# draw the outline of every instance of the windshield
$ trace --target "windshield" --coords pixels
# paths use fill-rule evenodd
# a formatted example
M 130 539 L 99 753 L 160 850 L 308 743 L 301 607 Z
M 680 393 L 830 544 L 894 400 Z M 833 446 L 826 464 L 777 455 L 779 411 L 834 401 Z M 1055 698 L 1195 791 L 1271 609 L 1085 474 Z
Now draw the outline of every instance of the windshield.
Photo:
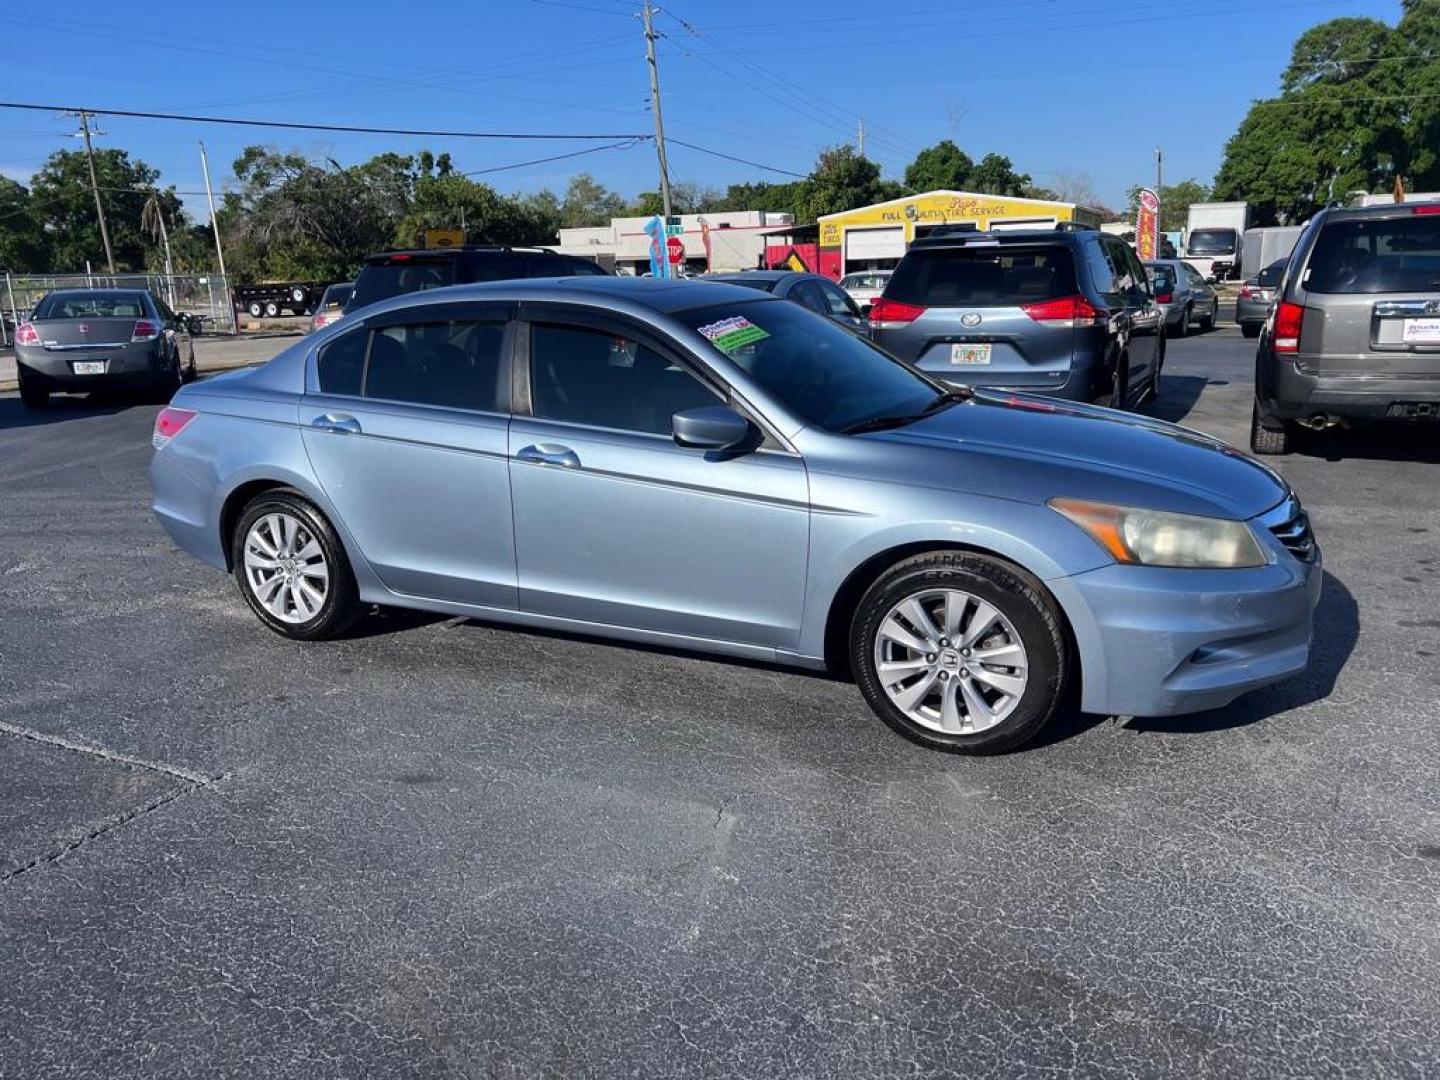
M 1016 306 L 1073 295 L 1078 291 L 1071 252 L 1067 247 L 1026 247 L 977 244 L 963 249 L 913 250 L 906 255 L 885 286 L 885 298 L 922 307 Z
M 933 402 L 944 390 L 864 339 L 828 319 L 795 304 L 757 299 L 681 312 L 676 317 L 741 368 L 779 402 L 808 424 L 837 433 L 878 418 L 916 415 Z
M 1309 260 L 1304 286 L 1309 292 L 1336 293 L 1440 292 L 1440 214 L 1345 220 L 1325 224 L 1321 231 Z
M 1193 230 L 1187 243 L 1187 252 L 1192 255 L 1210 255 L 1233 254 L 1235 250 L 1236 234 L 1234 230 L 1228 229 Z
M 441 259 L 410 259 L 367 264 L 361 269 L 346 309 L 351 311 L 397 295 L 447 286 L 455 282 L 456 261 L 449 257 Z

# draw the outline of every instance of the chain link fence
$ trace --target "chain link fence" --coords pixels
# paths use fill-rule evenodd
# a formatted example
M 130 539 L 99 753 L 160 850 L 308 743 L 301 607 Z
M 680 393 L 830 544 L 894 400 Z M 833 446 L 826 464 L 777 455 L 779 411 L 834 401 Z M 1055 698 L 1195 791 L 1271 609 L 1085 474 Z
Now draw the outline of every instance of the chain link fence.
M 179 314 L 198 317 L 204 333 L 231 334 L 237 332 L 236 318 L 227 279 L 222 275 L 105 274 L 15 275 L 7 273 L 4 280 L 4 292 L 0 299 L 4 314 L 0 322 L 0 343 L 12 345 L 15 326 L 24 321 L 37 302 L 48 292 L 59 289 L 128 288 L 149 290 Z

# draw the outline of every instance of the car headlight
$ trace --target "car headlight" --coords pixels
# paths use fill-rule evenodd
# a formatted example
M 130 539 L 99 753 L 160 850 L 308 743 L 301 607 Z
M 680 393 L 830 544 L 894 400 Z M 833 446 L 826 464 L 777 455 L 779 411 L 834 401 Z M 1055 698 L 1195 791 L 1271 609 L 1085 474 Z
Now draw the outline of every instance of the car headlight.
M 1243 522 L 1056 497 L 1047 505 L 1080 527 L 1119 563 L 1182 568 L 1245 568 L 1266 565 L 1265 555 L 1248 526 Z

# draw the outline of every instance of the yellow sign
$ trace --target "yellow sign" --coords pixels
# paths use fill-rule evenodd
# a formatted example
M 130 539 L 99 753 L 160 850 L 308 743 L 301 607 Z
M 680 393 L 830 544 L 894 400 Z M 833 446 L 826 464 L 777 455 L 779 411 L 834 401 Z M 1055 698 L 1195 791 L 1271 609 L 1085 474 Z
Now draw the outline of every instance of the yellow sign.
M 466 241 L 466 232 L 462 229 L 450 229 L 437 228 L 424 230 L 424 247 L 428 249 L 435 248 L 447 248 L 463 246 Z
M 1067 203 L 959 192 L 939 191 L 873 205 L 824 217 L 819 220 L 819 243 L 821 247 L 838 247 L 843 243 L 843 231 L 852 227 L 903 226 L 907 243 L 913 240 L 916 227 L 971 222 L 986 230 L 993 221 L 1044 219 L 1066 221 L 1074 219 L 1076 207 Z

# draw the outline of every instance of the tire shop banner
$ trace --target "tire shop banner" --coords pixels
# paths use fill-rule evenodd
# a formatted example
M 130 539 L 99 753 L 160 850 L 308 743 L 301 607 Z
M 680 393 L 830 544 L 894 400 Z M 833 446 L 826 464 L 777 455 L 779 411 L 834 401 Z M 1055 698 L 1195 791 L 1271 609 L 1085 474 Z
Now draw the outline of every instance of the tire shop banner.
M 1142 260 L 1151 260 L 1157 258 L 1159 247 L 1160 201 L 1158 196 L 1152 189 L 1142 188 L 1137 195 L 1138 206 L 1135 238 L 1137 253 Z

